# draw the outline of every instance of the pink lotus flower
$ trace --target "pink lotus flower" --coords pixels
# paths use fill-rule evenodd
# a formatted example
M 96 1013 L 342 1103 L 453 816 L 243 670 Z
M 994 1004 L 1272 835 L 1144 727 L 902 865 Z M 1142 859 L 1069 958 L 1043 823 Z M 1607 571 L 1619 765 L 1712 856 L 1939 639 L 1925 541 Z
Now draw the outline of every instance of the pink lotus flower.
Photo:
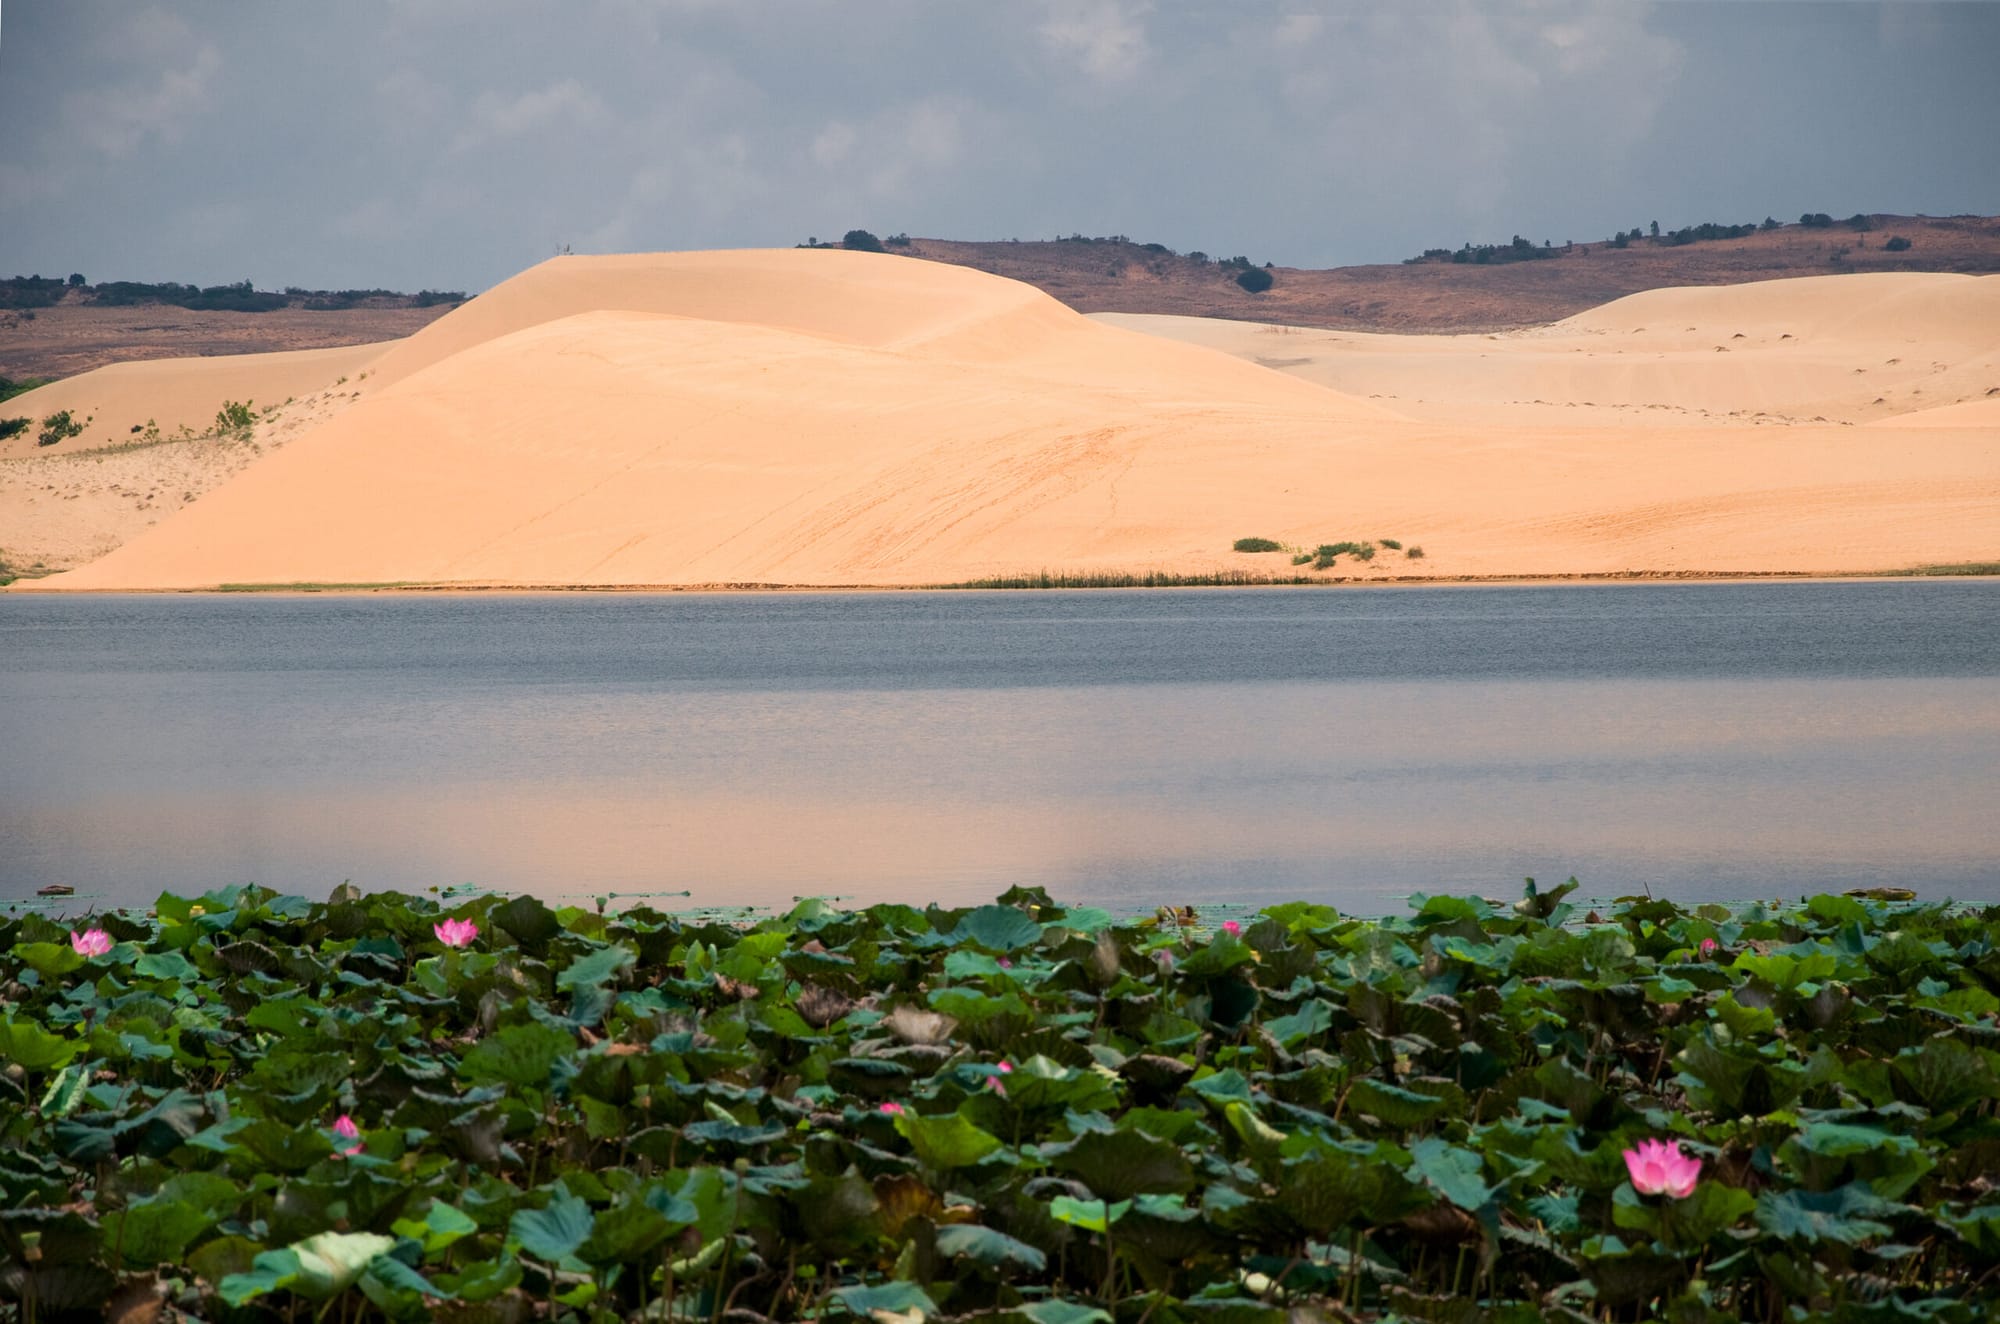
M 988 1076 L 986 1086 L 1004 1098 L 1007 1093 L 1005 1085 L 998 1075 Z M 1013 1072 L 1012 1063 L 1002 1059 L 997 1065 L 997 1071 L 1003 1075 Z
M 1240 936 L 1241 930 L 1241 926 L 1237 921 L 1232 920 L 1223 922 L 1222 928 L 1222 932 L 1232 937 Z
M 361 1131 L 350 1115 L 342 1114 L 334 1122 L 331 1129 L 336 1136 L 346 1140 L 358 1140 Z M 336 1146 L 336 1151 L 343 1156 L 348 1156 L 362 1152 L 363 1144 L 356 1143 L 350 1146 Z
M 1681 1152 L 1679 1141 L 1646 1140 L 1635 1149 L 1622 1151 L 1635 1190 L 1642 1195 L 1668 1194 L 1677 1199 L 1684 1199 L 1694 1192 L 1702 1165 L 1699 1159 Z
M 902 1115 L 906 1111 L 904 1107 L 898 1103 L 892 1101 L 880 1103 L 878 1111 L 884 1114 L 893 1115 Z
M 1717 942 L 1713 937 L 1703 938 L 1699 946 L 1699 951 L 1704 956 L 1710 955 L 1716 951 L 1718 946 Z
M 1004 957 L 999 957 L 997 963 L 1001 969 L 1011 969 L 1013 964 L 1010 958 Z
M 76 953 L 85 957 L 96 957 L 108 953 L 114 945 L 114 941 L 107 931 L 100 928 L 93 928 L 80 933 L 72 931 L 70 935 L 72 946 Z
M 1013 1068 L 1010 1062 L 1003 1059 L 998 1064 L 998 1070 L 1003 1073 L 1011 1073 Z
M 456 919 L 447 919 L 434 925 L 434 932 L 440 942 L 449 947 L 458 948 L 469 946 L 476 937 L 479 931 L 477 924 L 470 920 Z

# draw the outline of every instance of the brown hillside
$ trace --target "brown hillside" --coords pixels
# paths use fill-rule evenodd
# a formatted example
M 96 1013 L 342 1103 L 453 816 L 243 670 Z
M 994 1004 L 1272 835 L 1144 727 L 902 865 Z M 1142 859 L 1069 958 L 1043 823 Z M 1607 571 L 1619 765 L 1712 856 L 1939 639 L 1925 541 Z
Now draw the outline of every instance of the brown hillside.
M 1141 244 L 1079 239 L 1031 242 L 966 242 L 918 239 L 890 250 L 976 268 L 1036 285 L 1079 311 L 1178 314 L 1341 329 L 1405 332 L 1495 331 L 1542 325 L 1644 290 L 1874 271 L 2000 273 L 2000 217 L 1931 218 L 1876 215 L 1868 231 L 1858 232 L 1839 220 L 1829 228 L 1810 228 L 1794 223 L 1739 239 L 1702 241 L 1681 245 L 1643 237 L 1622 250 L 1601 241 L 1556 246 L 1553 258 L 1487 265 L 1440 260 L 1319 270 L 1273 267 L 1274 286 L 1264 294 L 1249 294 L 1236 285 L 1234 269 L 1149 250 Z M 1911 241 L 1908 250 L 1889 252 L 1882 245 L 1897 234 Z
M 379 343 L 409 336 L 451 310 L 450 303 L 424 308 L 378 301 L 375 305 L 339 310 L 314 310 L 296 306 L 259 313 L 189 309 L 163 304 L 100 307 L 73 293 L 52 308 L 0 311 L 0 376 L 15 378 L 66 378 L 117 362 L 158 359 L 270 353 Z

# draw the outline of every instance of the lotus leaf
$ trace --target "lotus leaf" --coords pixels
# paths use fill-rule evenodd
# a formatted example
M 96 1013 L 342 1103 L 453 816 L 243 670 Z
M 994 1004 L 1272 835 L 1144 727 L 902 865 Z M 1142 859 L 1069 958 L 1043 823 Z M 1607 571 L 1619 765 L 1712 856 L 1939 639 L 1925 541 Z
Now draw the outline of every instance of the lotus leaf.
M 525 1209 L 515 1212 L 509 1223 L 509 1238 L 528 1254 L 550 1263 L 558 1263 L 572 1256 L 592 1233 L 593 1219 L 588 1204 L 570 1193 L 567 1187 L 558 1184 L 545 1205 L 538 1209 Z
M 937 1228 L 935 1240 L 936 1254 L 947 1259 L 964 1259 L 996 1273 L 1017 1270 L 1027 1274 L 1038 1274 L 1046 1267 L 1046 1257 L 1042 1251 L 993 1229 L 976 1224 L 957 1224 Z
M 1044 1151 L 1044 1158 L 1063 1170 L 1077 1174 L 1100 1198 L 1113 1201 L 1123 1200 L 1142 1193 L 1180 1194 L 1194 1188 L 1196 1177 L 1178 1146 L 1131 1129 L 1085 1134 L 1065 1147 Z
M 976 908 L 961 918 L 952 936 L 960 941 L 973 943 L 990 951 L 1010 953 L 1035 944 L 1042 936 L 1042 925 L 1017 908 L 1007 905 L 990 905 Z
M 932 1168 L 946 1169 L 966 1167 L 978 1163 L 1001 1148 L 1001 1142 L 959 1113 L 936 1116 L 926 1116 L 906 1112 L 894 1118 L 894 1129 L 908 1140 L 920 1161 Z

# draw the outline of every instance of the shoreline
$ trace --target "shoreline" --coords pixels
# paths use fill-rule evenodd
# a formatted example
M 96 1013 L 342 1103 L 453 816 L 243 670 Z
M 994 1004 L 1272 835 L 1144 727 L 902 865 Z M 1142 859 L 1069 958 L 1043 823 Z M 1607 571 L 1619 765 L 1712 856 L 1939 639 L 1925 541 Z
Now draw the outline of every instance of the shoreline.
M 1917 580 L 2000 580 L 2000 561 L 1968 563 L 1966 567 L 1934 566 L 1851 572 L 1803 571 L 1629 571 L 1474 575 L 1237 579 L 1222 575 L 1179 575 L 1161 572 L 1064 575 L 1045 572 L 986 580 L 930 584 L 804 584 L 763 581 L 645 584 L 549 584 L 489 582 L 250 583 L 178 588 L 43 588 L 43 577 L 18 579 L 0 586 L 0 593 L 55 596 L 312 596 L 467 595 L 554 596 L 581 594 L 652 596 L 694 594 L 1014 593 L 1122 590 L 1225 589 L 1384 589 L 1646 584 L 1777 583 L 1842 583 Z

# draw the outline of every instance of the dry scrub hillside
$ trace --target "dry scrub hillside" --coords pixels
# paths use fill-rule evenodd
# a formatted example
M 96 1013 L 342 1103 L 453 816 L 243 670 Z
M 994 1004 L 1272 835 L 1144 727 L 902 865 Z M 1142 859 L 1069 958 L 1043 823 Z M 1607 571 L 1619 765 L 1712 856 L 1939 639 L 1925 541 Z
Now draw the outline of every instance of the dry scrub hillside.
M 1034 288 L 960 267 L 846 251 L 784 250 L 559 259 L 531 269 L 370 360 L 361 393 L 313 395 L 315 421 L 203 499 L 48 588 L 190 588 L 235 583 L 415 583 L 475 585 L 930 584 L 1029 573 L 1293 573 L 1286 555 L 1233 553 L 1234 540 L 1254 535 L 1293 545 L 1388 538 L 1427 549 L 1421 561 L 1393 551 L 1334 571 L 1359 577 L 1850 572 L 1993 557 L 2000 523 L 2000 440 L 1983 409 L 2000 357 L 2000 279 L 1896 273 L 1643 295 L 1534 332 L 1405 340 L 1202 322 L 1134 331 L 1082 317 Z M 1237 341 L 1177 344 L 1187 325 Z
M 1237 270 L 1206 261 L 1149 249 L 1144 244 L 1081 239 L 1034 242 L 967 242 L 918 239 L 891 251 L 970 266 L 1038 286 L 1079 311 L 1147 313 L 1259 320 L 1293 325 L 1402 332 L 1470 332 L 1540 326 L 1642 290 L 1863 272 L 2000 273 L 2000 217 L 1932 218 L 1876 215 L 1861 232 L 1840 221 L 1821 228 L 1792 223 L 1740 238 L 1682 243 L 1644 236 L 1619 249 L 1597 237 L 1570 245 L 1571 236 L 1528 236 L 1534 249 L 1551 241 L 1548 258 L 1482 263 L 1441 260 L 1317 270 L 1276 267 L 1271 289 L 1254 295 L 1236 284 Z M 1910 241 L 1906 250 L 1884 247 L 1897 235 Z

